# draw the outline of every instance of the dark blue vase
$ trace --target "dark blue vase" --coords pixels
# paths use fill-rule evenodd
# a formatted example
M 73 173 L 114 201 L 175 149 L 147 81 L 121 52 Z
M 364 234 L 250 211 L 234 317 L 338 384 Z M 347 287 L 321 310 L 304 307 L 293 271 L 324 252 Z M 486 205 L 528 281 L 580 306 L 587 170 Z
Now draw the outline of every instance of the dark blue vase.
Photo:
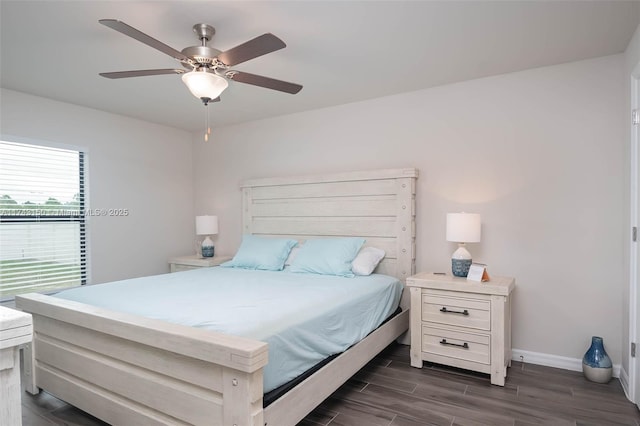
M 583 373 L 588 380 L 599 383 L 606 383 L 612 378 L 612 362 L 605 350 L 602 337 L 593 336 L 592 339 L 591 345 L 585 354 L 582 361 Z

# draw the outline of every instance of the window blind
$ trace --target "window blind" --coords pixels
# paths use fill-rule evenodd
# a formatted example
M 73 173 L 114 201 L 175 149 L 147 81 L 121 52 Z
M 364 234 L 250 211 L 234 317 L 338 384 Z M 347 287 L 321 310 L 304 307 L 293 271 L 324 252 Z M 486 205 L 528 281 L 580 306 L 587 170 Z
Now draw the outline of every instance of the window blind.
M 26 292 L 51 292 L 56 290 L 85 284 L 87 280 L 87 266 L 85 204 L 86 191 L 84 183 L 85 177 L 84 152 L 75 150 L 62 149 L 12 142 L 0 141 L 0 299 L 6 299 Z

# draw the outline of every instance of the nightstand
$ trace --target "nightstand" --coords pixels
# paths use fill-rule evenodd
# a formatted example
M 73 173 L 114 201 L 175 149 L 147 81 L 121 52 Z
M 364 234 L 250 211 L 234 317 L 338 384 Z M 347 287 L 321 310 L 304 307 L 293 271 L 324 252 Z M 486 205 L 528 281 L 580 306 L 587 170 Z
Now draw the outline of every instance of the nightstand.
M 33 328 L 31 314 L 0 306 L 0 373 L 3 385 L 2 396 L 0 403 L 0 424 L 9 425 L 22 425 L 20 359 L 19 346 L 23 344 L 30 344 L 32 340 Z
M 515 279 L 508 277 L 492 277 L 490 281 L 481 283 L 449 275 L 438 275 L 430 273 L 421 273 L 407 278 L 406 283 L 410 290 L 411 303 L 410 318 L 411 353 L 411 366 L 422 368 L 423 361 L 431 362 L 491 374 L 491 384 L 504 386 L 507 369 L 511 364 L 511 317 L 510 296 L 515 286 Z
M 205 258 L 198 255 L 192 255 L 188 256 L 182 256 L 169 259 L 170 269 L 170 273 L 189 270 L 193 269 L 211 267 L 220 265 L 220 264 L 232 259 L 232 256 L 216 256 Z

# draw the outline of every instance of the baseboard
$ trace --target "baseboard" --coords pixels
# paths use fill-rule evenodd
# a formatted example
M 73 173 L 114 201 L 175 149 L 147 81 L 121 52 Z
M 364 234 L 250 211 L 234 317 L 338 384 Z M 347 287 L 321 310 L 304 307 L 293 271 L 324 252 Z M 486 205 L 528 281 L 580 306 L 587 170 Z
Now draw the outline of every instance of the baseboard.
M 582 371 L 582 359 L 572 358 L 542 353 L 533 352 L 516 349 L 512 349 L 512 360 L 539 365 L 575 371 Z M 620 364 L 613 364 L 613 377 L 620 378 L 621 366 Z

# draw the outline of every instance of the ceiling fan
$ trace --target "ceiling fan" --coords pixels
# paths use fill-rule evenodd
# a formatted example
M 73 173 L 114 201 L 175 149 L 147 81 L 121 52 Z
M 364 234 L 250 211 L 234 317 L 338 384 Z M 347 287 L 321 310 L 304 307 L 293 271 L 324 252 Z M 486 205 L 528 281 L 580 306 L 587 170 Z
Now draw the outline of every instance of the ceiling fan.
M 100 19 L 99 23 L 137 40 L 179 61 L 185 69 L 159 69 L 124 71 L 100 73 L 101 76 L 112 79 L 168 74 L 181 74 L 183 80 L 193 95 L 201 99 L 205 106 L 210 102 L 220 101 L 219 95 L 228 87 L 228 80 L 262 87 L 296 95 L 302 88 L 301 85 L 258 75 L 229 69 L 231 67 L 249 60 L 286 47 L 285 43 L 273 34 L 267 33 L 246 42 L 223 52 L 207 45 L 215 33 L 214 27 L 206 24 L 196 24 L 192 28 L 202 45 L 188 47 L 178 51 L 121 21 L 113 19 Z

